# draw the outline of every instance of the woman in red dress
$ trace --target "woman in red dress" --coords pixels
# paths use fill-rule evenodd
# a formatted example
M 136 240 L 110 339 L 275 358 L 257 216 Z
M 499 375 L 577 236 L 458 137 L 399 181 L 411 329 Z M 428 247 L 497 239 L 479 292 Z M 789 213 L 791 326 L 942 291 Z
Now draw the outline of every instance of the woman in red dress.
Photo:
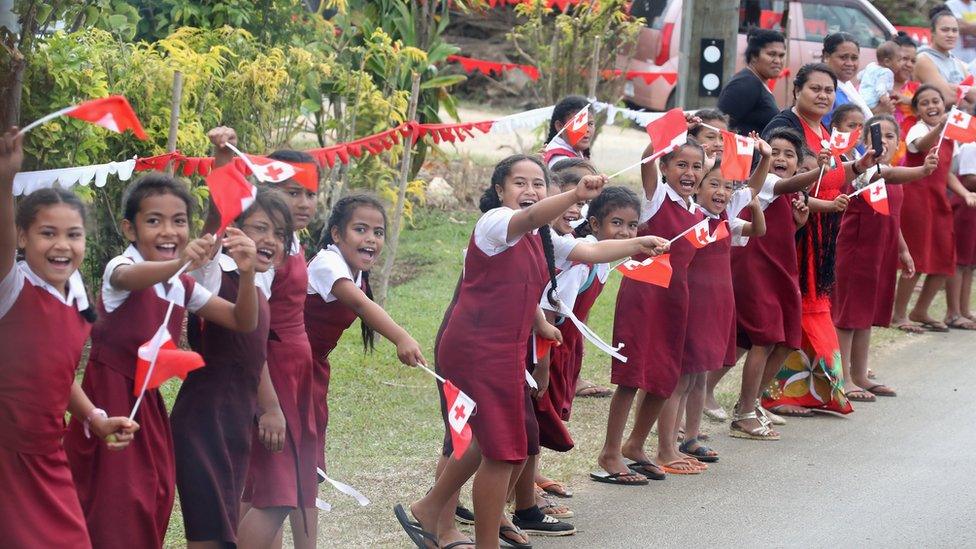
M 22 139 L 13 128 L 0 137 L 0 247 L 0 370 L 0 480 L 5 494 L 0 499 L 0 538 L 9 547 L 54 547 L 91 548 L 91 542 L 62 443 L 65 411 L 84 420 L 91 433 L 110 450 L 121 450 L 129 444 L 139 426 L 125 417 L 108 417 L 104 411 L 95 407 L 75 380 L 75 372 L 94 319 L 79 270 L 85 253 L 84 205 L 78 197 L 63 189 L 41 189 L 21 199 L 15 215 L 13 181 L 23 158 Z M 23 260 L 14 262 L 18 247 L 23 253 Z
M 606 181 L 604 176 L 584 176 L 576 189 L 547 198 L 549 172 L 537 158 L 517 154 L 498 163 L 481 201 L 482 217 L 477 223 L 468 247 L 462 281 L 438 345 L 437 371 L 477 403 L 477 410 L 468 423 L 474 436 L 466 453 L 449 460 L 428 495 L 410 505 L 410 513 L 418 520 L 414 523 L 400 504 L 396 508 L 397 519 L 417 548 L 427 548 L 427 541 L 444 544 L 467 540 L 446 539 L 448 531 L 434 531 L 441 517 L 459 489 L 474 474 L 475 536 L 481 540 L 496 540 L 510 481 L 518 473 L 529 454 L 538 452 L 532 447 L 525 427 L 530 397 L 526 387 L 524 359 L 533 326 L 540 337 L 559 340 L 559 330 L 547 323 L 537 303 L 547 280 L 555 286 L 555 262 L 569 260 L 599 263 L 640 253 L 657 254 L 668 246 L 657 237 L 590 243 L 554 236 L 547 224 L 576 202 L 596 198 Z
M 905 166 L 922 166 L 929 151 L 938 151 L 938 167 L 934 172 L 904 187 L 904 201 L 901 213 L 901 229 L 915 264 L 915 276 L 901 278 L 898 283 L 892 322 L 898 325 L 910 321 L 932 331 L 945 332 L 949 329 L 946 324 L 930 317 L 929 308 L 935 296 L 942 288 L 947 278 L 955 273 L 956 266 L 953 211 L 946 190 L 950 190 L 970 207 L 976 207 L 976 194 L 967 190 L 950 170 L 954 146 L 954 141 L 942 138 L 947 118 L 944 100 L 938 88 L 930 85 L 922 85 L 913 98 L 913 108 L 919 120 L 906 135 L 907 149 Z M 908 305 L 917 282 L 923 274 L 927 276 L 912 311 L 908 313 Z

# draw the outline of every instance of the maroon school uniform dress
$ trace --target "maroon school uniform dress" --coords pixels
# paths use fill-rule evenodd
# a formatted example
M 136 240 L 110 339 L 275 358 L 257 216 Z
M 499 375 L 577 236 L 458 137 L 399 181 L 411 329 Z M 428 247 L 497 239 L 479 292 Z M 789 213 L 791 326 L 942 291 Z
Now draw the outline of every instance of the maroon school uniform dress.
M 868 203 L 864 193 L 853 199 L 843 216 L 836 244 L 835 283 L 831 308 L 834 324 L 837 328 L 848 330 L 868 329 L 873 326 L 886 327 L 891 321 L 897 277 L 900 217 L 904 194 L 901 184 L 886 185 L 890 216 L 877 213 Z
M 699 373 L 718 369 L 727 364 L 735 364 L 735 302 L 732 282 L 731 263 L 732 237 L 713 242 L 698 250 L 688 268 L 689 309 L 687 335 L 685 340 L 682 367 L 682 373 Z M 725 223 L 731 235 L 730 216 L 734 219 L 751 200 L 752 192 L 750 188 L 744 188 L 732 194 L 728 211 L 723 211 L 716 217 L 709 216 L 709 233 L 714 234 L 719 225 Z
M 947 194 L 947 184 L 954 146 L 952 141 L 944 140 L 939 150 L 937 168 L 930 175 L 905 185 L 901 219 L 902 233 L 915 264 L 916 272 L 925 274 L 946 275 L 953 275 L 956 267 L 953 212 Z M 906 154 L 905 165 L 910 167 L 923 165 L 926 153 L 914 153 L 909 150 Z
M 527 353 L 538 301 L 548 279 L 541 239 L 537 234 L 523 234 L 516 243 L 493 255 L 488 255 L 476 243 L 477 227 L 468 244 L 463 276 L 455 304 L 449 310 L 447 321 L 438 343 L 436 364 L 439 373 L 476 401 L 476 411 L 468 421 L 484 457 L 499 461 L 522 462 L 531 450 L 526 424 L 528 417 L 534 417 L 527 405 L 528 391 L 525 379 Z M 494 215 L 505 209 L 499 208 L 484 215 Z M 445 452 L 450 454 L 450 445 L 446 444 Z
M 82 418 L 71 418 L 65 446 L 93 545 L 99 548 L 162 547 L 173 504 L 175 491 L 175 470 L 173 440 L 164 400 L 158 389 L 148 389 L 134 419 L 141 427 L 124 451 L 109 451 L 103 441 L 85 436 Z M 163 320 L 169 303 L 160 293 L 165 294 L 165 286 L 161 284 L 129 293 L 120 305 L 108 313 L 105 303 L 107 281 L 114 268 L 111 262 L 107 268 L 98 307 L 99 319 L 93 327 L 91 350 L 81 386 L 92 402 L 112 416 L 128 416 L 136 400 L 133 391 L 138 348 L 151 339 Z M 179 341 L 186 309 L 176 303 L 167 327 L 173 341 Z M 209 297 L 210 293 L 201 287 L 196 288 L 194 280 L 186 274 L 180 276 L 187 304 L 195 292 Z M 138 262 L 143 260 L 131 245 L 123 256 Z
M 796 228 L 789 195 L 773 196 L 773 185 L 778 178 L 770 175 L 760 195 L 760 201 L 767 205 L 764 210 L 767 232 L 763 237 L 751 238 L 745 246 L 734 248 L 731 253 L 734 297 L 736 309 L 737 345 L 743 348 L 781 344 L 797 350 L 801 344 L 801 298 L 798 280 L 798 265 L 794 236 Z M 751 221 L 751 213 L 747 209 L 739 217 L 746 221 Z
M 242 334 L 191 315 L 188 327 L 188 338 L 192 346 L 205 359 L 206 367 L 192 371 L 182 384 L 170 415 L 176 454 L 176 474 L 187 541 L 215 540 L 229 544 L 237 544 L 237 528 L 239 521 L 240 497 L 244 487 L 252 442 L 252 431 L 257 409 L 257 391 L 266 354 L 270 312 L 264 292 L 258 290 L 258 325 L 254 331 Z M 221 256 L 215 268 L 219 269 L 219 296 L 232 303 L 237 301 L 239 281 L 235 263 L 229 257 Z
M 560 136 L 555 138 L 551 142 L 542 153 L 544 163 L 551 168 L 560 160 L 568 158 L 584 158 L 582 154 L 575 149 Z
M 22 277 L 23 284 L 10 309 L 0 316 L 0 418 L 0 484 L 4 493 L 0 499 L 0 539 L 6 547 L 55 547 L 86 548 L 91 546 L 84 518 L 62 443 L 65 428 L 64 417 L 78 362 L 91 328 L 74 304 L 65 304 L 40 285 L 35 284 L 23 270 L 30 271 L 26 264 L 14 265 L 5 283 L 13 281 L 13 277 Z M 85 295 L 79 275 L 70 290 Z
M 310 342 L 314 364 L 314 382 L 313 389 L 317 436 L 317 447 L 318 466 L 326 471 L 325 447 L 328 419 L 328 392 L 331 369 L 328 356 L 335 347 L 344 331 L 349 328 L 358 317 L 356 313 L 331 295 L 332 286 L 340 277 L 352 280 L 350 270 L 338 249 L 333 245 L 319 252 L 309 264 L 309 291 L 316 290 L 316 293 L 307 293 L 304 308 L 306 331 Z M 326 297 L 333 297 L 333 301 L 326 301 Z M 361 278 L 355 281 L 361 287 Z
M 682 238 L 672 244 L 670 254 L 672 273 L 669 288 L 636 281 L 626 277 L 622 280 L 617 298 L 614 322 L 613 342 L 625 344 L 621 352 L 628 358 L 626 363 L 612 359 L 611 382 L 617 385 L 641 389 L 658 398 L 669 398 L 676 386 L 681 374 L 682 360 L 688 319 L 689 299 L 687 271 L 697 249 L 686 239 Z M 658 184 L 658 193 L 664 193 L 662 206 L 637 230 L 640 236 L 655 235 L 669 240 L 699 222 L 704 217 L 695 204 L 691 212 L 674 190 L 663 182 Z M 636 262 L 648 258 L 643 253 L 632 257 Z
M 950 198 L 950 202 L 953 212 L 956 258 L 956 265 L 963 267 L 969 267 L 976 266 L 976 208 L 971 208 L 966 205 L 965 201 L 953 193 Z
M 267 352 L 269 374 L 287 424 L 286 441 L 282 452 L 270 452 L 258 441 L 257 426 L 254 427 L 249 470 L 243 500 L 258 508 L 279 507 L 314 508 L 317 491 L 316 465 L 317 461 L 315 417 L 312 399 L 312 357 L 304 321 L 304 305 L 308 282 L 304 252 L 297 250 L 286 258 L 280 268 L 275 271 L 269 300 L 270 318 Z

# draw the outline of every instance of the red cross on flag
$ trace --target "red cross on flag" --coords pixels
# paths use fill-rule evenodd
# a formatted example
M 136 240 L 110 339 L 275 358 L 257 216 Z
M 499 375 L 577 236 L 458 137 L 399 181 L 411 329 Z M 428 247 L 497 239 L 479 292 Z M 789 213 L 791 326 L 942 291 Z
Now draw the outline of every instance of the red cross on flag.
M 724 220 L 719 223 L 714 233 L 710 233 L 709 228 L 709 218 L 705 218 L 692 227 L 693 228 L 684 234 L 685 238 L 697 249 L 703 248 L 709 244 L 729 236 L 729 232 L 727 226 L 727 221 Z
M 292 178 L 297 174 L 300 169 L 291 164 L 262 156 L 252 155 L 247 155 L 247 157 L 253 165 L 253 174 L 258 180 L 268 183 L 279 183 Z
M 847 153 L 857 145 L 861 130 L 862 129 L 858 128 L 851 132 L 839 132 L 836 128 L 831 131 L 830 142 L 831 155 L 836 156 Z
M 646 259 L 642 261 L 629 260 L 622 263 L 616 268 L 624 276 L 641 282 L 653 284 L 662 287 L 669 288 L 672 271 L 669 254 L 662 254 L 662 255 Z
M 163 383 L 173 377 L 185 378 L 189 372 L 204 366 L 204 361 L 198 353 L 179 349 L 172 340 L 168 328 L 164 322 L 158 329 L 151 340 L 138 347 L 137 360 L 134 382 L 134 396 L 139 397 L 143 389 L 147 390 L 157 388 Z M 145 383 L 148 375 L 149 381 Z
M 976 80 L 974 80 L 974 75 L 970 74 L 957 85 L 957 102 L 960 102 L 976 84 Z
M 579 111 L 568 123 L 565 130 L 567 141 L 570 145 L 574 147 L 588 134 L 589 128 L 589 110 L 588 106 Z
M 890 215 L 886 189 L 886 185 L 883 179 L 879 180 L 867 186 L 865 192 L 868 197 L 868 203 L 877 213 L 884 215 Z
M 206 178 L 206 183 L 212 200 L 220 215 L 220 226 L 216 234 L 222 233 L 226 227 L 254 202 L 257 192 L 257 188 L 249 182 L 238 168 L 235 163 L 231 162 L 213 170 Z
M 468 448 L 472 437 L 471 427 L 467 424 L 475 409 L 476 403 L 447 379 L 441 384 L 447 406 L 448 420 L 450 427 L 454 459 L 460 459 Z
M 755 144 L 753 140 L 722 129 L 723 151 L 720 168 L 721 174 L 726 180 L 741 181 L 749 179 Z
M 664 154 L 687 141 L 687 122 L 681 108 L 675 108 L 668 111 L 661 117 L 651 122 L 646 126 L 646 130 L 650 138 L 655 150 L 655 154 Z
M 976 141 L 976 123 L 971 115 L 954 108 L 949 113 L 947 123 L 944 130 L 944 138 L 964 143 L 972 142 Z
M 63 113 L 67 116 L 86 121 L 102 127 L 117 133 L 122 133 L 127 130 L 131 130 L 139 139 L 144 140 L 149 139 L 131 106 L 124 96 L 110 96 L 109 97 L 87 101 L 77 105 Z

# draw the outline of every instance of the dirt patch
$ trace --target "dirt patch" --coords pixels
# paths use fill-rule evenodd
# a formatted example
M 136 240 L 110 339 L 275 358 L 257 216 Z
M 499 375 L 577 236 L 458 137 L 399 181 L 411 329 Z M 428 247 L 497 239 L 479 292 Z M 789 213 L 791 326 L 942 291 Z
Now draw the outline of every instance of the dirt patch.
M 397 258 L 393 272 L 391 275 L 390 286 L 395 287 L 408 282 L 416 278 L 424 273 L 427 267 L 435 262 L 433 258 L 415 255 L 411 255 Z

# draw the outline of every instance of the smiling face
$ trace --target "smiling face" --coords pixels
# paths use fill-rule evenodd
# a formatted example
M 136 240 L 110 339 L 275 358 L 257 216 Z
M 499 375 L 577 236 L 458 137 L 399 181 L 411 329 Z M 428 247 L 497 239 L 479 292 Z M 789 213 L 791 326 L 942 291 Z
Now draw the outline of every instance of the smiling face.
M 859 67 L 859 46 L 853 42 L 844 42 L 837 46 L 833 53 L 824 55 L 823 60 L 835 73 L 840 82 L 847 82 L 851 80 L 855 77 Z
M 612 209 L 602 220 L 598 219 L 594 216 L 591 216 L 588 221 L 595 237 L 599 240 L 620 239 L 627 239 L 636 237 L 639 220 L 639 212 L 632 207 L 625 206 Z
M 502 186 L 495 185 L 495 189 L 503 206 L 513 209 L 526 208 L 545 198 L 547 194 L 547 185 L 543 169 L 537 164 L 530 160 L 522 160 L 513 165 Z
M 949 52 L 955 47 L 959 37 L 959 27 L 958 22 L 955 17 L 950 14 L 946 14 L 939 17 L 935 23 L 932 33 L 932 46 L 937 49 L 943 52 Z
M 34 220 L 28 228 L 17 230 L 18 248 L 22 249 L 28 266 L 42 279 L 64 293 L 69 278 L 81 265 L 85 252 L 85 231 L 82 217 L 78 210 L 64 203 L 42 207 L 37 210 Z
M 929 126 L 935 126 L 940 123 L 945 111 L 945 105 L 941 93 L 933 89 L 927 89 L 916 95 L 916 103 L 915 114 L 924 122 Z
M 122 220 L 122 226 L 124 235 L 147 261 L 166 261 L 176 259 L 189 240 L 189 216 L 186 203 L 176 195 L 167 193 L 147 196 L 141 200 L 134 221 Z
M 243 232 L 254 241 L 256 249 L 256 272 L 266 272 L 284 257 L 284 245 L 286 238 L 284 227 L 285 225 L 282 219 L 273 220 L 264 209 L 257 209 L 241 222 L 240 227 Z
M 785 63 L 786 51 L 785 43 L 781 42 L 773 42 L 764 46 L 755 57 L 751 60 L 749 64 L 762 78 L 767 79 L 778 78 L 782 72 Z
M 770 172 L 781 178 L 792 177 L 796 173 L 798 162 L 797 151 L 792 143 L 784 139 L 772 139 L 769 143 L 772 151 Z
M 886 152 L 884 156 L 880 159 L 881 163 L 890 164 L 892 158 L 895 153 L 898 146 L 899 138 L 898 130 L 889 120 L 883 120 L 879 122 L 881 126 L 881 140 Z M 865 133 L 865 143 L 868 148 L 873 148 L 870 131 Z
M 720 169 L 716 168 L 708 172 L 703 178 L 696 193 L 696 202 L 713 215 L 718 215 L 726 209 L 733 192 L 733 182 L 726 180 L 722 177 Z
M 361 205 L 356 207 L 349 216 L 347 224 L 343 227 L 332 226 L 331 233 L 333 241 L 350 267 L 354 272 L 371 270 L 385 243 L 386 219 L 383 212 L 372 206 Z
M 662 174 L 665 178 L 667 184 L 683 198 L 688 198 L 694 194 L 697 185 L 703 174 L 704 159 L 702 150 L 693 146 L 687 145 L 679 148 L 669 160 L 661 163 Z
M 574 230 L 570 223 L 580 220 L 582 207 L 587 203 L 584 201 L 579 201 L 570 206 L 566 211 L 551 224 L 552 228 L 560 235 L 571 234 Z M 576 186 L 565 186 L 561 191 L 570 190 Z
M 708 127 L 703 127 L 695 137 L 704 150 L 707 157 L 712 158 L 717 154 L 721 154 L 724 150 L 724 141 L 720 132 Z M 706 123 L 719 129 L 728 130 L 727 125 L 724 120 L 710 120 Z
M 796 92 L 796 108 L 804 117 L 812 119 L 820 119 L 829 112 L 833 105 L 835 97 L 834 83 L 830 76 L 823 72 L 813 71 L 801 89 Z
M 290 208 L 295 230 L 299 231 L 306 228 L 310 222 L 316 211 L 317 205 L 315 192 L 311 191 L 293 180 L 289 179 L 280 188 L 283 192 L 285 200 Z

